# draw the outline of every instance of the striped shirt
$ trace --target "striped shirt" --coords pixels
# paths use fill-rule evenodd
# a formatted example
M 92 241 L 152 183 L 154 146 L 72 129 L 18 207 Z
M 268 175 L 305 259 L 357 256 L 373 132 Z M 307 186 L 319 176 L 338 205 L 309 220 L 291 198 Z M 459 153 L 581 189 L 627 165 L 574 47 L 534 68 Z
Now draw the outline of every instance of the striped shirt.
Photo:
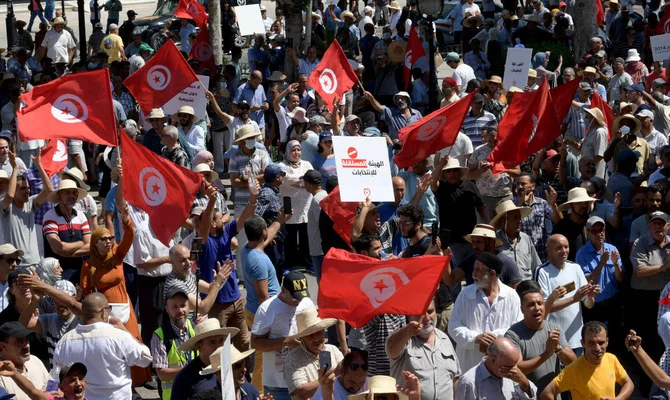
M 52 363 L 56 345 L 63 335 L 76 327 L 81 322 L 73 313 L 67 321 L 62 320 L 56 313 L 50 313 L 48 314 L 42 314 L 37 317 L 43 334 L 46 338 L 47 343 L 48 359 L 50 366 Z
M 393 314 L 384 314 L 373 317 L 364 327 L 365 337 L 368 344 L 368 376 L 381 375 L 390 375 L 390 359 L 386 353 L 385 344 L 390 335 L 406 325 L 406 320 L 405 316 Z
M 497 125 L 497 121 L 495 116 L 491 113 L 483 110 L 479 116 L 474 116 L 470 110 L 463 122 L 462 130 L 471 140 L 473 148 L 476 148 L 483 143 L 482 131 L 484 127 L 492 125 Z
M 72 216 L 70 220 L 63 214 L 58 206 L 45 213 L 43 224 L 43 233 L 45 237 L 44 246 L 45 257 L 53 257 L 58 259 L 62 269 L 80 269 L 83 262 L 83 257 L 64 257 L 55 253 L 46 239 L 49 235 L 58 235 L 61 242 L 68 243 L 73 243 L 82 240 L 85 235 L 90 235 L 91 233 L 88 221 L 85 215 L 72 208 Z

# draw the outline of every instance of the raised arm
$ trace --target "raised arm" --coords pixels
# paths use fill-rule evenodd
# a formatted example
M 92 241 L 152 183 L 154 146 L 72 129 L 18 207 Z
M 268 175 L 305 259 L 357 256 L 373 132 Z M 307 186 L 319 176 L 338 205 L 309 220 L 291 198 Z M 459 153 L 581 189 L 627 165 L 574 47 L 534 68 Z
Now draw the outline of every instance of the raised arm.
M 8 188 L 7 192 L 2 202 L 2 210 L 6 211 L 13 201 L 16 191 L 16 187 L 18 172 L 18 165 L 16 161 L 16 157 L 14 153 L 10 151 L 8 155 L 10 165 L 13 169 L 12 174 L 9 181 Z
M 213 93 L 209 92 L 211 91 L 206 91 L 206 96 L 208 100 L 212 106 L 214 110 L 216 115 L 226 124 L 231 123 L 229 122 L 233 120 L 233 116 L 230 115 L 221 110 L 220 106 L 219 106 Z
M 44 169 L 41 160 L 41 152 L 38 148 L 37 155 L 33 159 L 43 184 L 43 188 L 41 192 L 36 196 L 35 201 L 38 207 L 47 201 L 48 197 L 53 191 L 53 186 L 51 182 L 50 178 Z
M 364 97 L 369 101 L 374 110 L 378 112 L 382 112 L 383 109 L 381 104 L 377 101 L 372 93 L 365 91 L 364 93 Z
M 281 107 L 280 102 L 291 92 L 295 92 L 298 88 L 298 83 L 296 82 L 290 85 L 279 94 L 277 95 L 273 101 L 273 109 L 275 112 L 279 112 Z

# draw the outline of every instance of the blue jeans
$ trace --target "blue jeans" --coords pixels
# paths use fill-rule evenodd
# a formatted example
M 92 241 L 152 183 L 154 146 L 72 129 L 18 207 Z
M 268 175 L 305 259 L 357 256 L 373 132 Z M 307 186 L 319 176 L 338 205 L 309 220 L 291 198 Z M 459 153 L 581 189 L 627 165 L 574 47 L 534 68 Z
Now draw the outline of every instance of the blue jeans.
M 33 24 L 35 17 L 39 17 L 40 21 L 48 26 L 49 26 L 49 23 L 44 16 L 43 11 L 39 10 L 35 10 L 37 11 L 31 11 L 30 14 L 30 18 L 27 30 L 31 32 Z
M 323 255 L 319 256 L 311 256 L 315 274 L 317 279 L 317 283 L 320 282 L 322 270 L 322 264 L 324 257 Z
M 48 21 L 52 21 L 54 19 L 55 1 L 53 1 L 47 0 L 47 2 L 44 9 L 44 14 L 46 18 Z
M 269 387 L 264 385 L 264 393 L 267 397 L 268 394 L 270 394 L 273 396 L 274 400 L 291 400 L 289 393 L 287 388 L 285 388 Z

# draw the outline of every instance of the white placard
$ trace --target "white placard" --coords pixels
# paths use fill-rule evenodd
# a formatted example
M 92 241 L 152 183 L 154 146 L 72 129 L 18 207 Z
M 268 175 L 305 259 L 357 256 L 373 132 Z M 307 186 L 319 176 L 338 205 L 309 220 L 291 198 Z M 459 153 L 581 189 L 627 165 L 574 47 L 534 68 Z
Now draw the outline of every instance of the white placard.
M 517 87 L 523 90 L 526 86 L 528 81 L 528 70 L 530 69 L 530 65 L 532 53 L 532 49 L 528 48 L 508 48 L 507 56 L 503 81 L 503 88 L 508 89 L 513 86 Z
M 193 107 L 196 115 L 199 119 L 205 119 L 206 115 L 206 108 L 208 101 L 205 93 L 209 86 L 209 77 L 204 75 L 197 75 L 200 81 L 195 82 L 174 97 L 167 103 L 163 106 L 163 110 L 166 115 L 171 115 L 177 112 L 180 107 L 186 105 Z
M 372 201 L 394 201 L 387 142 L 385 138 L 379 137 L 333 136 L 333 145 L 341 198 L 342 202 L 362 202 L 369 196 Z
M 221 365 L 221 382 L 222 394 L 223 400 L 236 400 L 231 361 L 231 342 L 230 335 L 227 335 L 220 357 Z
M 664 34 L 660 35 L 650 36 L 650 42 L 652 50 L 653 57 L 653 61 L 664 61 L 670 58 L 670 34 Z
M 264 35 L 266 33 L 265 28 L 261 14 L 259 4 L 251 5 L 233 7 L 236 15 L 241 36 L 255 35 L 256 33 Z

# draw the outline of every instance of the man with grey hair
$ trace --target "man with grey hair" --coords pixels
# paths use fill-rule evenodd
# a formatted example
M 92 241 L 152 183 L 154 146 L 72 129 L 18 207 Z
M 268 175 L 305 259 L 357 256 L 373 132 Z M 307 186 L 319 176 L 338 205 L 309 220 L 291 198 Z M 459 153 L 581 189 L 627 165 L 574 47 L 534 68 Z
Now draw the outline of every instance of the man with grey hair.
M 576 78 L 576 74 L 574 69 L 572 67 L 568 67 L 564 69 L 562 74 L 563 82 L 564 83 L 570 82 Z
M 190 169 L 190 163 L 187 151 L 179 145 L 179 133 L 176 127 L 171 125 L 164 128 L 161 137 L 161 142 L 164 146 L 161 151 L 162 156 L 180 166 Z
M 535 399 L 537 395 L 537 388 L 525 375 L 519 368 L 520 353 L 516 346 L 507 338 L 497 338 L 489 345 L 486 357 L 477 365 L 461 376 L 457 385 L 455 398 L 460 399 L 490 398 L 503 399 Z

